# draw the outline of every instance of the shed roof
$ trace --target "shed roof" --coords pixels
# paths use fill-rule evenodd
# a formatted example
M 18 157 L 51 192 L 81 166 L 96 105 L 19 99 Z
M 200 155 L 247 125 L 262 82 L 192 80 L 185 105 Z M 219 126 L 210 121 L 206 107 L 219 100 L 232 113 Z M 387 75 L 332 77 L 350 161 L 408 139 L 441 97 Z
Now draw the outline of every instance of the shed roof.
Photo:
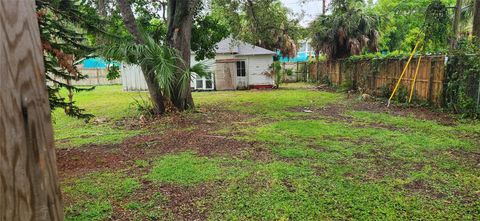
M 275 52 L 256 46 L 246 43 L 241 41 L 235 40 L 229 37 L 221 41 L 217 44 L 217 48 L 216 53 L 219 54 L 227 54 L 248 55 L 275 55 Z

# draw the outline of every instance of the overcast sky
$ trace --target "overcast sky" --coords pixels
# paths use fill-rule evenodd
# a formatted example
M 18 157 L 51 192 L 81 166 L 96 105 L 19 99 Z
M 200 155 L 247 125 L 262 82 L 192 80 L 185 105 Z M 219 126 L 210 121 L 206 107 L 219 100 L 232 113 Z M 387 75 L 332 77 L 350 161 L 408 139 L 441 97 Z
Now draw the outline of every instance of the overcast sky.
M 304 16 L 302 21 L 301 22 L 302 25 L 306 26 L 310 22 L 317 16 L 322 13 L 322 0 L 281 0 L 284 5 L 288 8 L 290 8 L 293 12 L 299 14 L 304 12 Z M 329 2 L 328 0 L 327 3 Z M 306 2 L 304 3 L 301 2 Z
M 302 19 L 301 23 L 303 26 L 307 26 L 312 20 L 322 13 L 322 0 L 281 0 L 281 1 L 287 8 L 291 9 L 294 13 L 299 14 L 303 13 L 304 15 L 303 19 Z M 331 0 L 327 0 L 327 8 Z M 379 0 L 374 0 L 371 2 L 375 3 Z

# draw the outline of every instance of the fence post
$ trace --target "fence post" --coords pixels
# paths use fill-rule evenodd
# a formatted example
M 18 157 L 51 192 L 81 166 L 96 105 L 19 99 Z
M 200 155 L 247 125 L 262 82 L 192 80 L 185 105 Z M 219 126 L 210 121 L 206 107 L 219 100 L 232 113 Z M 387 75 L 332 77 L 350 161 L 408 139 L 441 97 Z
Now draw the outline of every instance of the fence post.
M 477 103 L 476 101 L 477 107 L 476 106 L 478 112 L 479 109 L 480 111 L 480 76 L 478 79 L 478 86 L 477 99 Z
M 337 60 L 338 77 L 338 85 L 341 85 L 342 79 L 342 65 L 341 60 Z
M 435 58 L 431 58 L 430 60 L 431 66 L 430 73 L 429 71 L 428 88 L 428 102 L 432 103 L 433 101 L 433 83 L 434 75 L 436 68 L 436 62 Z
M 100 85 L 99 79 L 100 81 L 99 76 L 99 70 L 97 67 L 96 72 L 96 77 L 97 85 Z
M 371 71 L 371 88 L 372 92 L 374 90 L 376 90 L 376 82 L 377 78 L 376 80 L 377 71 L 379 71 L 379 67 L 377 65 L 379 64 L 372 64 L 376 67 L 372 67 L 376 69 L 373 71 Z M 371 63 L 370 65 L 372 65 Z

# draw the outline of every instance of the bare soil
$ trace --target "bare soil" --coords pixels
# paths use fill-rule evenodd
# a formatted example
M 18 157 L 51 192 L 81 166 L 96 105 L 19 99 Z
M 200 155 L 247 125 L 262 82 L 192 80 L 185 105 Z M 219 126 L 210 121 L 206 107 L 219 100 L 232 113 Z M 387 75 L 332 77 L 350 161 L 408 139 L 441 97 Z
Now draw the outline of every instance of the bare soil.
M 260 143 L 245 141 L 240 141 L 233 138 L 240 133 L 234 133 L 223 135 L 216 135 L 215 131 L 227 125 L 232 123 L 233 119 L 236 121 L 246 120 L 248 116 L 223 112 L 219 112 L 214 110 L 209 114 L 197 113 L 192 118 L 184 114 L 167 116 L 161 119 L 153 121 L 151 125 L 167 125 L 171 127 L 166 133 L 162 133 L 146 135 L 142 135 L 130 138 L 119 144 L 99 145 L 90 145 L 78 148 L 70 149 L 57 149 L 57 164 L 61 178 L 73 177 L 95 171 L 110 169 L 119 169 L 126 168 L 133 165 L 136 159 L 149 159 L 161 156 L 165 154 L 187 151 L 194 151 L 198 154 L 204 156 L 213 156 L 226 155 L 243 158 L 264 159 L 269 157 Z

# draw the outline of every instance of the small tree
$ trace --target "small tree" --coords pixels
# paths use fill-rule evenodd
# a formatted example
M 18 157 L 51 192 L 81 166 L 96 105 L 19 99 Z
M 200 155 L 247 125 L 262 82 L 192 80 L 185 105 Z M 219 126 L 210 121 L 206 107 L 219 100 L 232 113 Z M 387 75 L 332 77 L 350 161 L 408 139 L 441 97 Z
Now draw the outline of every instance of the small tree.
M 94 48 L 89 46 L 84 33 L 87 31 L 94 33 L 102 32 L 97 28 L 102 22 L 93 9 L 83 1 L 63 0 L 53 0 L 49 1 L 41 0 L 36 0 L 36 8 L 40 30 L 40 34 L 43 50 L 47 84 L 50 105 L 51 109 L 60 108 L 64 109 L 66 114 L 72 116 L 82 118 L 88 118 L 93 115 L 85 114 L 83 109 L 77 107 L 71 98 L 74 92 L 94 89 L 92 88 L 80 88 L 68 83 L 88 77 L 79 72 L 76 66 L 81 60 L 93 54 Z M 68 100 L 59 93 L 62 88 L 69 90 L 70 99 Z

